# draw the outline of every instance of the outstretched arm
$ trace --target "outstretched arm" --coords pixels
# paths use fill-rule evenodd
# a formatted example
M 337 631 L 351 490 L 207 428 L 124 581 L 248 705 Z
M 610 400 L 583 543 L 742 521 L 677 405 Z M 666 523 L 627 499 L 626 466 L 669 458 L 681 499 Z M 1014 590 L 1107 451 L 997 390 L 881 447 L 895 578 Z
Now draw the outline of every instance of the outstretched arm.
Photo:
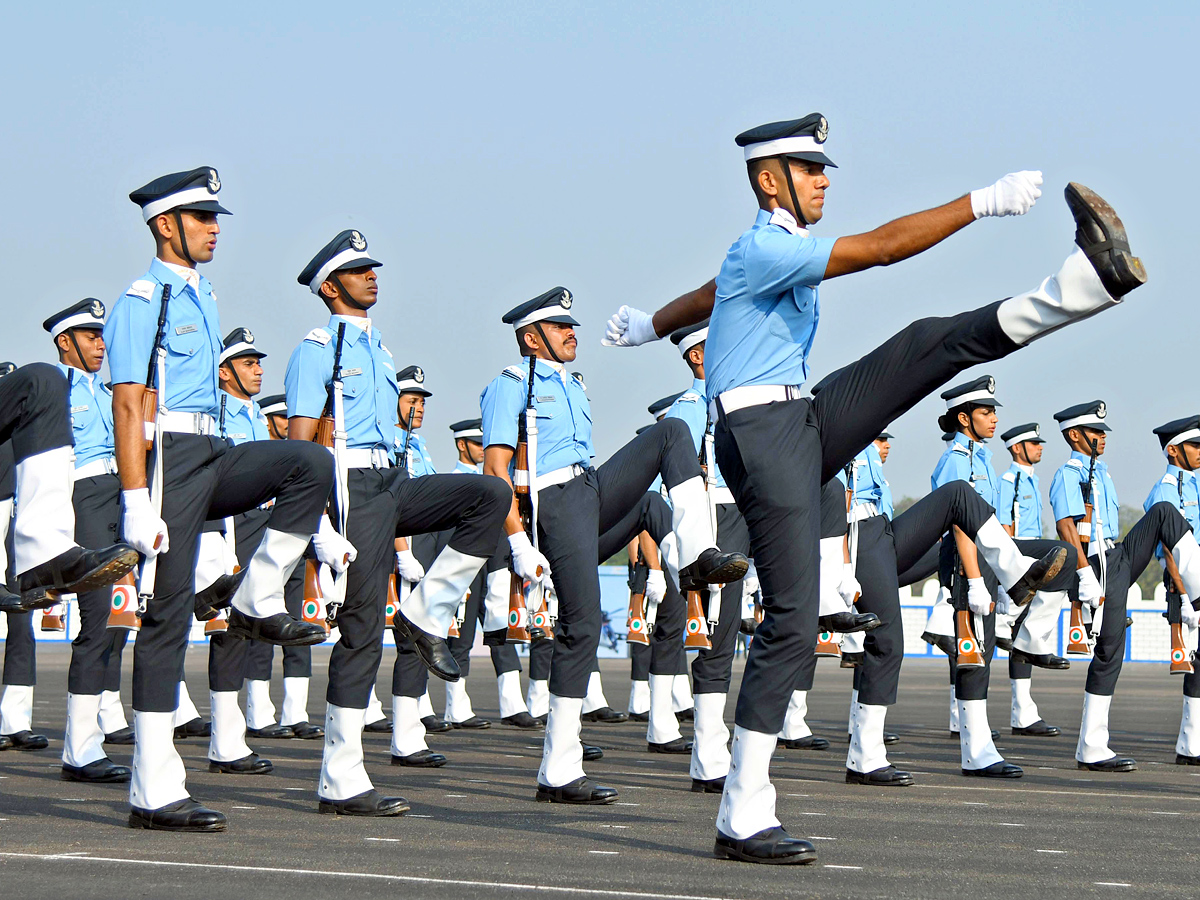
M 836 240 L 824 273 L 825 280 L 878 266 L 887 266 L 923 252 L 970 224 L 975 219 L 969 195 L 965 195 L 943 206 L 902 217 L 863 234 L 840 237 Z

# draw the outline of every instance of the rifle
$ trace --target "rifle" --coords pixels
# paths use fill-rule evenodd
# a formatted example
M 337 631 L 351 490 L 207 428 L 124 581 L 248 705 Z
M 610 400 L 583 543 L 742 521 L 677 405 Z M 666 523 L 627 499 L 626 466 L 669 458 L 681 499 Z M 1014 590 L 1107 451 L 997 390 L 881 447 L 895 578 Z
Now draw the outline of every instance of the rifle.
M 1066 654 L 1089 656 L 1094 644 L 1094 635 L 1098 633 L 1100 616 L 1098 607 L 1097 613 L 1092 615 L 1090 629 L 1084 617 L 1082 601 L 1076 600 L 1071 603 Z M 1083 553 L 1083 565 L 1090 565 L 1088 558 L 1094 519 L 1094 474 L 1098 448 L 1098 442 L 1089 439 L 1090 457 L 1087 481 L 1080 486 L 1085 512 L 1077 527 L 1078 534 Z M 1101 546 L 1102 575 L 1105 568 L 1105 555 Z M 1103 595 L 1100 602 L 1102 607 L 1104 600 Z
M 713 535 L 716 537 L 718 529 L 717 505 L 715 499 L 716 480 L 715 439 L 710 428 L 706 427 L 702 441 L 706 496 Z M 720 620 L 723 585 L 714 585 L 709 587 L 709 602 L 707 614 L 708 631 L 711 635 L 716 632 Z
M 627 619 L 628 631 L 627 644 L 649 644 L 647 624 L 645 616 L 645 592 L 649 568 L 639 548 L 635 562 L 632 564 L 629 582 L 630 598 Z
M 402 450 L 403 460 L 403 464 L 407 473 L 411 476 L 412 475 L 409 452 L 413 421 L 415 412 L 415 404 L 410 407 L 405 427 L 405 438 Z
M 346 533 L 349 497 L 347 471 L 344 465 L 344 453 L 347 435 L 344 429 L 343 384 L 341 378 L 341 363 L 346 323 L 339 321 L 331 381 L 327 393 L 327 401 L 317 425 L 313 440 L 320 445 L 330 449 L 334 457 L 335 481 L 332 502 L 331 519 L 338 533 L 344 537 Z M 332 590 L 326 599 L 326 614 L 325 619 L 327 630 L 331 630 L 335 623 L 338 609 L 344 601 L 345 591 L 345 573 L 334 576 Z M 314 571 L 313 578 L 317 591 L 316 596 L 321 597 L 318 573 Z M 308 602 L 308 593 L 306 589 L 306 607 Z
M 134 574 L 130 571 L 112 586 L 112 591 L 109 615 L 106 628 L 125 630 L 135 633 L 140 630 L 141 620 L 138 613 L 137 590 Z
M 706 621 L 700 590 L 694 589 L 686 591 L 686 621 L 684 645 L 686 649 L 711 649 L 710 630 L 708 623 L 713 621 L 711 611 Z M 715 478 L 715 469 L 711 464 L 711 456 L 706 459 L 708 444 L 707 433 L 701 444 L 700 463 L 704 472 L 706 493 L 710 514 L 710 519 L 715 518 L 715 509 L 712 503 L 712 489 Z M 710 611 L 716 604 L 716 615 L 719 620 L 720 587 L 715 585 L 708 588 Z M 715 523 L 712 529 L 715 535 Z
M 954 554 L 954 562 L 951 579 L 951 599 L 955 612 L 956 653 L 956 665 L 961 668 L 982 668 L 985 664 L 981 645 L 974 628 L 973 615 L 970 609 L 968 599 L 968 581 L 956 540 Z M 968 439 L 968 454 L 970 462 L 970 484 L 974 486 L 974 439 Z
M 536 355 L 528 356 L 529 364 L 526 402 L 523 415 L 518 419 L 518 435 L 513 464 L 513 483 L 514 497 L 523 528 L 535 549 L 537 545 L 536 510 L 536 437 L 537 433 L 535 395 Z M 530 608 L 540 610 L 545 598 L 539 583 L 523 581 L 514 571 L 510 580 L 509 615 L 506 642 L 523 643 L 545 639 L 545 629 L 531 628 Z
M 323 605 L 324 597 L 320 582 L 320 565 L 315 559 L 305 559 L 304 591 L 302 611 L 302 620 L 309 624 L 319 624 L 323 626 L 328 634 L 331 629 L 330 624 L 323 613 Z
M 160 411 L 160 397 L 165 400 L 166 392 L 166 352 L 163 343 L 171 286 L 164 283 L 154 342 L 152 346 L 143 396 L 143 416 L 147 453 L 154 453 L 153 471 L 150 481 L 150 500 L 156 515 L 161 515 L 163 484 L 163 432 Z M 157 556 L 142 560 L 137 580 L 138 611 L 139 622 L 154 594 L 157 566 Z M 156 538 L 155 549 L 161 544 L 161 538 Z

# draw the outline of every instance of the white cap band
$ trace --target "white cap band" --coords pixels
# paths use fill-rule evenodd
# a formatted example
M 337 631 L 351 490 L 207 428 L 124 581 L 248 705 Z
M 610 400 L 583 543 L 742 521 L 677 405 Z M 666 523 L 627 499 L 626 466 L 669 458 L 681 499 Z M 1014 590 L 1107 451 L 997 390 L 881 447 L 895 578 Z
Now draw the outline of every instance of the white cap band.
M 685 357 L 691 348 L 706 341 L 708 333 L 708 327 L 705 327 L 682 338 L 678 345 L 681 355 Z
M 1062 421 L 1059 426 L 1062 433 L 1074 427 L 1093 425 L 1104 425 L 1105 421 L 1094 413 L 1090 412 L 1083 415 Z
M 261 411 L 265 416 L 278 415 L 286 415 L 287 411 L 286 400 L 259 407 Z
M 103 328 L 104 320 L 98 320 L 88 312 L 79 312 L 62 320 L 55 325 L 51 331 L 52 340 L 69 329 L 81 327 L 86 327 L 98 330 Z
M 565 315 L 570 316 L 569 311 L 557 304 L 552 306 L 538 308 L 527 315 L 515 321 L 513 324 L 514 329 L 518 329 L 533 323 L 546 320 L 550 318 Z
M 1038 431 L 1030 430 L 1018 434 L 1005 442 L 1005 448 L 1011 448 L 1016 444 L 1025 441 L 1040 438 Z
M 207 186 L 200 186 L 186 189 L 166 196 L 153 201 L 142 208 L 143 220 L 148 223 L 152 219 L 161 214 L 186 204 L 205 201 L 218 201 L 218 195 L 210 191 Z
M 1167 447 L 1180 444 L 1187 442 L 1193 442 L 1200 441 L 1200 429 L 1189 429 L 1171 439 L 1163 449 L 1164 455 Z
M 425 386 L 423 382 L 419 382 L 411 378 L 396 382 L 400 394 L 413 392 L 425 394 L 432 394 Z
M 322 265 L 310 283 L 310 289 L 315 294 L 319 294 L 321 284 L 336 270 L 357 259 L 372 259 L 365 250 L 359 251 L 350 248 L 337 253 Z
M 453 434 L 454 439 L 477 439 L 477 442 L 481 442 L 483 437 L 482 429 L 478 428 L 471 428 L 460 431 L 454 431 Z
M 824 145 L 817 142 L 812 135 L 796 135 L 769 141 L 750 144 L 744 148 L 744 157 L 746 162 L 756 159 L 803 152 L 808 153 L 824 153 Z
M 995 394 L 985 389 L 981 389 L 951 398 L 946 400 L 947 410 L 952 410 L 965 403 L 981 400 L 995 402 Z
M 252 344 L 243 341 L 239 341 L 222 351 L 219 357 L 219 365 L 223 364 L 230 359 L 239 356 L 251 356 L 249 355 L 266 356 Z M 250 353 L 246 352 L 249 349 Z

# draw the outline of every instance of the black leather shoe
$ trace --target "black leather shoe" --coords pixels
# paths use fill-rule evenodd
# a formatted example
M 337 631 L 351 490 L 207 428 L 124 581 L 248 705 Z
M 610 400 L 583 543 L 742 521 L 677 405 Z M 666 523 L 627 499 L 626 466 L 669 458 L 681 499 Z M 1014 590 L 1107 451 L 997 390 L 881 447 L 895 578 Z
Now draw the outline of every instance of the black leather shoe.
M 268 739 L 290 739 L 295 736 L 292 728 L 284 725 L 273 723 L 263 729 L 254 729 L 247 727 L 246 732 L 247 736 Z
M 723 793 L 726 777 L 721 777 L 713 779 L 705 780 L 692 778 L 692 782 L 691 791 L 695 793 L 714 793 L 719 794 Z
M 1109 294 L 1118 299 L 1146 282 L 1147 275 L 1141 260 L 1131 254 L 1125 229 L 1115 210 L 1092 190 L 1080 184 L 1072 182 L 1065 189 L 1066 200 L 1077 225 L 1075 241 L 1088 257 Z
M 228 623 L 227 634 L 235 637 L 258 640 L 277 646 L 311 646 L 325 641 L 326 633 L 323 626 L 315 623 L 307 623 L 297 619 L 286 613 L 280 613 L 263 618 L 247 616 L 235 608 L 231 608 L 228 614 Z
M 678 574 L 681 590 L 694 589 L 697 584 L 727 584 L 740 580 L 748 570 L 749 562 L 746 556 L 739 552 L 725 552 L 714 547 L 704 550 L 694 562 L 680 570 Z
M 0 751 L 6 751 L 12 749 L 13 745 L 12 740 L 8 736 L 0 735 Z
M 1120 773 L 1133 771 L 1137 769 L 1137 765 L 1134 759 L 1115 756 L 1108 759 L 1092 763 L 1077 762 L 1077 768 L 1091 771 Z
M 410 810 L 409 802 L 401 797 L 387 797 L 373 789 L 344 800 L 330 800 L 320 799 L 318 811 L 323 814 L 369 817 L 379 817 L 398 816 Z
M 27 609 L 39 608 L 48 599 L 52 599 L 51 605 L 58 600 L 47 597 L 47 591 L 80 594 L 111 585 L 133 569 L 138 564 L 139 554 L 130 544 L 120 542 L 100 550 L 87 550 L 77 546 L 21 574 L 18 581 L 23 606 Z
M 995 640 L 996 646 L 997 648 L 1002 649 L 1008 652 L 1012 651 L 1013 646 L 1011 638 L 999 637 L 998 635 Z
M 846 768 L 846 783 L 876 786 L 911 786 L 915 781 L 909 772 L 899 770 L 890 765 L 867 773 L 862 773 Z
M 545 726 L 548 718 L 548 714 L 541 714 L 543 715 L 533 717 L 541 726 Z
M 6 736 L 11 742 L 12 749 L 23 751 L 34 751 L 46 749 L 48 745 L 48 739 L 45 735 L 37 734 L 29 730 L 23 730 Z
M 19 613 L 27 611 L 23 603 L 20 595 L 9 592 L 2 586 L 0 586 L 0 613 Z M 58 602 L 56 598 L 53 602 Z
M 393 730 L 392 721 L 385 718 L 364 725 L 363 731 L 367 733 L 382 733 L 391 734 Z M 448 728 L 439 730 L 450 730 Z
M 610 724 L 619 724 L 628 721 L 629 716 L 623 712 L 619 712 L 610 707 L 606 706 L 586 713 L 583 713 L 581 717 L 582 721 L 587 722 Z
M 434 715 L 422 717 L 421 721 L 425 728 L 427 733 L 443 733 L 452 730 L 453 726 L 449 722 Z M 390 722 L 387 729 L 390 733 L 391 729 Z
M 131 745 L 135 743 L 135 737 L 133 729 L 130 725 L 126 727 L 105 735 L 103 743 L 111 745 Z
M 1023 771 L 1021 767 L 1002 760 L 981 769 L 970 769 L 962 768 L 961 772 L 964 776 L 1013 779 L 1022 777 Z
M 502 718 L 501 723 L 507 725 L 522 729 L 537 729 L 543 727 L 543 723 L 540 722 L 526 711 L 522 711 L 513 715 Z
M 582 744 L 583 756 L 583 761 L 596 761 L 602 759 L 604 755 L 603 751 L 600 747 L 592 745 Z
M 233 575 L 221 575 L 208 587 L 196 594 L 194 600 L 194 615 L 200 621 L 207 621 L 216 617 L 221 610 L 229 607 L 234 594 L 241 583 L 247 570 L 243 568 Z
M 1068 550 L 1064 547 L 1057 547 L 1033 563 L 1016 584 L 1007 591 L 1010 600 L 1018 607 L 1025 607 L 1032 599 L 1034 594 L 1058 575 L 1066 561 Z
M 694 707 L 692 707 L 675 713 L 677 721 L 693 722 L 695 713 Z
M 1047 724 L 1044 720 L 1040 719 L 1030 725 L 1025 727 L 1012 727 L 1012 734 L 1017 735 L 1051 737 L 1058 736 L 1062 733 L 1059 727 Z
M 68 781 L 90 783 L 126 783 L 130 781 L 131 771 L 128 767 L 117 765 L 107 758 L 101 758 L 83 766 L 77 767 L 63 764 L 60 776 L 61 780 Z
M 273 770 L 273 763 L 269 760 L 261 757 L 253 752 L 245 757 L 231 761 L 218 761 L 209 759 L 209 771 L 229 774 L 256 775 L 267 774 Z
M 649 752 L 667 754 L 690 754 L 693 746 L 692 742 L 680 737 L 664 743 L 647 742 L 647 748 Z
M 472 716 L 466 720 L 459 722 L 450 722 L 453 729 L 465 729 L 474 730 L 490 728 L 492 722 L 477 716 Z
M 830 743 L 827 739 L 821 738 L 814 735 L 810 735 L 805 737 L 793 740 L 785 739 L 779 739 L 778 744 L 786 749 L 796 750 L 796 749 L 821 751 L 829 749 Z
M 299 739 L 311 740 L 323 738 L 325 733 L 322 726 L 309 723 L 305 721 L 283 727 L 290 728 L 294 738 Z
M 1200 756 L 1189 756 L 1181 754 L 1176 754 L 1175 760 L 1175 764 L 1179 765 L 1194 766 L 1200 766 Z
M 174 739 L 178 740 L 195 737 L 211 737 L 211 722 L 204 720 L 200 717 L 197 717 L 174 728 Z
M 744 840 L 738 840 L 727 836 L 718 831 L 714 847 L 714 857 L 763 864 L 795 864 L 804 865 L 814 863 L 817 857 L 815 848 L 810 842 L 792 837 L 781 827 L 774 827 L 762 831 Z
M 628 713 L 628 720 L 634 722 L 645 723 L 649 723 L 649 712 L 643 713 Z
M 739 633 L 747 636 L 751 636 L 755 633 L 757 626 L 757 622 L 753 617 L 741 619 L 739 625 Z
M 926 642 L 939 649 L 948 656 L 956 657 L 957 651 L 952 637 L 945 635 L 934 634 L 929 632 L 923 632 L 921 636 Z
M 443 766 L 447 761 L 447 756 L 434 752 L 428 749 L 424 749 L 405 756 L 391 755 L 391 765 L 412 767 L 435 768 Z
M 411 641 L 419 659 L 433 675 L 446 681 L 455 682 L 461 678 L 461 671 L 445 639 L 426 633 L 406 619 L 399 611 L 395 617 L 395 628 L 398 633 Z
M 899 735 L 895 733 L 884 731 L 882 735 L 882 741 L 884 745 L 891 745 L 899 742 L 900 740 Z M 847 743 L 852 742 L 852 735 L 848 733 L 847 736 Z M 956 735 L 957 737 L 957 733 L 952 733 Z
M 1014 647 L 1011 651 L 1011 658 L 1015 661 L 1029 664 L 1035 667 L 1054 670 L 1065 670 L 1070 668 L 1070 661 L 1066 658 L 1051 654 L 1030 654 Z
M 883 623 L 875 613 L 855 613 L 846 611 L 819 617 L 819 630 L 844 633 L 868 632 L 878 627 Z
M 618 793 L 616 789 L 597 785 L 585 776 L 561 787 L 551 787 L 538 783 L 535 801 L 542 802 L 588 805 L 601 805 L 611 803 L 616 800 Z
M 861 666 L 865 659 L 865 651 L 852 652 L 842 651 L 839 666 L 841 668 L 856 668 Z
M 181 832 L 223 832 L 227 826 L 227 819 L 222 813 L 205 807 L 190 797 L 177 803 L 155 810 L 148 810 L 131 807 L 128 824 L 132 828 Z

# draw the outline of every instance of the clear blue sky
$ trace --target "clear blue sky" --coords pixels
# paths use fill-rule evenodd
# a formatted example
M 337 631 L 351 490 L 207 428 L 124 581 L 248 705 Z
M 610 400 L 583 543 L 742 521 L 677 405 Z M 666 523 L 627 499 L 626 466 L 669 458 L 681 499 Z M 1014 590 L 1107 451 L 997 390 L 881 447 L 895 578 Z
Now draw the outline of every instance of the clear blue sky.
M 280 390 L 287 356 L 307 331 L 326 320 L 323 307 L 294 278 L 313 253 L 343 227 L 360 228 L 384 266 L 377 320 L 399 364 L 422 364 L 434 393 L 424 425 L 439 466 L 453 461 L 447 423 L 476 413 L 478 392 L 515 354 L 511 333 L 498 319 L 510 307 L 559 283 L 573 290 L 601 460 L 646 422 L 645 404 L 687 385 L 687 373 L 670 344 L 630 352 L 599 347 L 603 321 L 623 302 L 650 309 L 715 275 L 725 249 L 753 219 L 754 206 L 733 136 L 746 127 L 819 109 L 831 122 L 828 151 L 838 163 L 819 234 L 852 233 L 980 187 L 1017 168 L 1043 168 L 1046 194 L 1023 219 L 985 220 L 918 259 L 828 284 L 813 362 L 816 377 L 862 354 L 915 317 L 949 313 L 1027 288 L 1054 270 L 1070 248 L 1073 227 L 1060 193 L 1067 180 L 1081 180 L 1109 198 L 1123 216 L 1151 278 L 1125 305 L 994 365 L 1005 428 L 1099 396 L 1108 401 L 1113 434 L 1109 460 L 1124 502 L 1139 504 L 1164 464 L 1149 429 L 1200 408 L 1194 387 L 1198 313 L 1190 267 L 1197 257 L 1196 5 L 1179 3 L 829 4 L 407 4 L 361 3 L 20 5 L 6 14 L 3 220 L 8 327 L 0 334 L 0 356 L 22 363 L 51 356 L 40 321 L 50 312 L 91 294 L 111 303 L 145 268 L 154 249 L 127 192 L 159 174 L 206 164 L 219 168 L 229 216 L 209 275 L 220 298 L 223 331 L 248 325 L 268 352 L 266 390 Z M 889 473 L 897 495 L 923 493 L 939 451 L 936 398 L 900 420 Z M 1046 478 L 1067 454 L 1056 437 L 1047 448 Z

